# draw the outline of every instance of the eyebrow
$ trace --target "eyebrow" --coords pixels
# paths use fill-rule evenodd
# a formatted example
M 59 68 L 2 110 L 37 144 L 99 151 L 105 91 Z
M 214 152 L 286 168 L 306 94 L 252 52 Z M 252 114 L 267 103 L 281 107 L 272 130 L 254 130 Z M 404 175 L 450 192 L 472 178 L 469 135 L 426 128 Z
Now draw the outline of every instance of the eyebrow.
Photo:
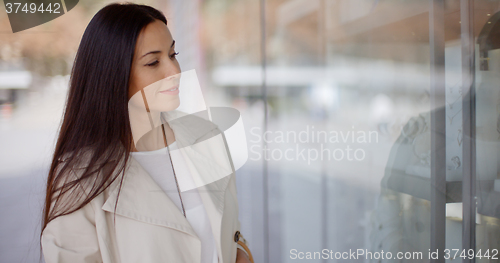
M 143 55 L 138 59 L 140 59 L 145 56 L 149 54 L 154 54 L 162 52 L 158 50 L 156 51 L 151 51 Z M 172 48 L 174 46 L 175 42 L 175 40 L 173 40 L 171 45 L 170 48 Z

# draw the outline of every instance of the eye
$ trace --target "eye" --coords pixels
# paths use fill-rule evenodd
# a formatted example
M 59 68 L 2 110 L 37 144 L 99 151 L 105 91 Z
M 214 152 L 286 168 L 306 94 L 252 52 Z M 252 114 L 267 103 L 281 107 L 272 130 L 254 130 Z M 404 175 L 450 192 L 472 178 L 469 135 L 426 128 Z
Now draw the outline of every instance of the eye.
M 179 53 L 180 52 L 175 52 L 177 53 L 173 53 L 172 55 L 170 55 L 171 58 L 175 58 Z
M 154 66 L 160 62 L 157 60 L 151 63 L 145 65 L 147 66 Z

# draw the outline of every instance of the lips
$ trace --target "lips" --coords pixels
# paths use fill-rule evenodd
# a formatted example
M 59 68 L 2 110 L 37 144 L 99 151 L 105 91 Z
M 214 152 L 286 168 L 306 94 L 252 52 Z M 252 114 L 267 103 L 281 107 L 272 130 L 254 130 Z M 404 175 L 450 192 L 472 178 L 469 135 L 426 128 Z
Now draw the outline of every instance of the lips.
M 178 94 L 179 90 L 179 85 L 177 85 L 169 89 L 161 91 L 158 93 L 165 94 Z

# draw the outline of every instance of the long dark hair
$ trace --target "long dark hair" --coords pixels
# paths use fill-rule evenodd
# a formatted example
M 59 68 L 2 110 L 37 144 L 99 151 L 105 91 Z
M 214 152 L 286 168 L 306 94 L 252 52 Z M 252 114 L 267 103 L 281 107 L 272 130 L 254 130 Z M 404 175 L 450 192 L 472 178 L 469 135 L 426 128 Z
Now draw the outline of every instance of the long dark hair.
M 49 222 L 57 217 L 69 214 L 83 207 L 102 192 L 125 170 L 130 154 L 132 138 L 128 112 L 128 94 L 129 80 L 136 42 L 141 30 L 156 19 L 168 24 L 162 12 L 149 6 L 126 2 L 109 4 L 96 13 L 85 30 L 75 58 L 71 74 L 69 91 L 63 119 L 48 176 L 41 234 Z M 86 188 L 89 192 L 81 192 L 82 185 L 91 186 Z M 120 188 L 123 180 L 121 175 Z

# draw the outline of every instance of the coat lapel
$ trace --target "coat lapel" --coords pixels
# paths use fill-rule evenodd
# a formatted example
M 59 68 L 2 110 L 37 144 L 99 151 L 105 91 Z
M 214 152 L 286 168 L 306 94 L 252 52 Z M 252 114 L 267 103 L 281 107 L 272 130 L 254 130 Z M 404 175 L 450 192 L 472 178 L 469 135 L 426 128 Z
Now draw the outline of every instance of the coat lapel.
M 219 254 L 222 255 L 220 236 L 225 194 L 231 175 L 235 170 L 230 159 L 222 132 L 213 123 L 198 117 L 190 118 L 179 121 L 174 121 L 181 116 L 176 112 L 170 112 L 164 115 L 175 135 L 177 143 L 181 153 L 186 160 L 190 171 L 204 177 L 221 178 L 198 188 L 200 194 L 208 214 Z M 114 212 L 115 205 L 117 198 L 116 213 L 142 222 L 172 228 L 197 237 L 196 233 L 182 213 L 173 202 L 140 164 L 130 155 L 129 165 L 125 173 L 122 186 L 118 197 L 119 183 L 114 183 L 115 186 L 104 203 L 102 209 L 109 212 Z M 223 160 L 222 166 L 217 156 L 210 156 L 206 149 L 214 146 L 218 148 L 218 153 L 225 152 L 227 156 L 221 159 L 227 158 L 230 164 L 229 171 Z M 221 136 L 223 144 L 214 145 L 215 141 L 210 139 L 215 136 Z M 225 172 L 226 176 L 220 176 L 221 172 Z M 210 145 L 204 145 L 207 141 Z
M 129 160 L 130 164 L 124 177 L 121 189 L 118 196 L 118 187 L 115 187 L 102 207 L 103 210 L 114 213 L 115 204 L 118 198 L 118 202 L 116 205 L 116 214 L 134 219 L 146 223 L 172 228 L 194 236 L 197 236 L 187 220 L 172 201 L 163 191 L 159 186 L 132 156 Z

